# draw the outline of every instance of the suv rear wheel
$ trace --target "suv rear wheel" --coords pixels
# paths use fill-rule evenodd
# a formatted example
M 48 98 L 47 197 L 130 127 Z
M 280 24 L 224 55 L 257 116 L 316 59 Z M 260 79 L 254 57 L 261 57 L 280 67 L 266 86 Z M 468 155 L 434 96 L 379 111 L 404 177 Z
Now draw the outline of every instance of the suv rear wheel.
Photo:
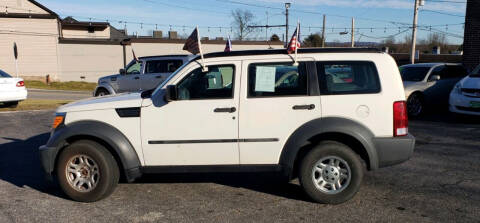
M 80 140 L 68 146 L 60 155 L 58 160 L 56 172 L 59 184 L 62 189 L 68 196 L 74 200 L 84 202 L 91 202 L 103 199 L 111 194 L 114 190 L 119 180 L 119 168 L 112 154 L 103 146 L 93 141 L 87 140 Z
M 324 141 L 319 144 L 308 153 L 303 160 L 300 167 L 299 180 L 304 190 L 310 198 L 317 202 L 331 204 L 338 204 L 346 201 L 350 199 L 358 192 L 363 178 L 364 168 L 358 155 L 347 146 L 341 143 L 333 141 Z

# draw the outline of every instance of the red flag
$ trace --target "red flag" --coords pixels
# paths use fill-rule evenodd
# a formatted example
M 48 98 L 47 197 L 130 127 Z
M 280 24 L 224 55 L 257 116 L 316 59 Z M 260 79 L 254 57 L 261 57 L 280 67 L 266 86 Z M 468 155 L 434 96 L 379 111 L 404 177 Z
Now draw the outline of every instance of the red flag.
M 298 39 L 300 31 L 299 28 L 300 30 L 299 26 L 298 26 L 295 31 L 288 45 L 286 46 L 288 47 L 287 50 L 288 54 L 295 52 L 295 50 L 301 46 L 300 41 Z M 298 35 L 297 33 L 298 31 Z
M 195 29 L 186 41 L 184 46 L 183 49 L 184 50 L 188 51 L 195 55 L 196 53 L 197 55 L 200 51 L 199 46 L 198 32 L 198 28 L 195 28 Z

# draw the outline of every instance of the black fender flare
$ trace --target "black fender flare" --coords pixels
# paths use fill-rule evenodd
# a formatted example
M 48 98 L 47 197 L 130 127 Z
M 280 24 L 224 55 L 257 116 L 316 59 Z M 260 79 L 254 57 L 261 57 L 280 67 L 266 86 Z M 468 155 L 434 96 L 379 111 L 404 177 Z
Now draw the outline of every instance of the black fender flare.
M 61 127 L 53 132 L 45 147 L 53 148 L 57 151 L 52 152 L 52 157 L 50 160 L 50 167 L 52 172 L 59 152 L 66 144 L 68 139 L 75 136 L 97 138 L 108 144 L 116 153 L 118 156 L 125 172 L 125 176 L 130 183 L 141 175 L 140 169 L 141 163 L 136 151 L 126 136 L 117 129 L 109 124 L 98 121 L 78 121 Z
M 290 136 L 283 147 L 280 157 L 279 163 L 284 169 L 286 174 L 290 176 L 294 168 L 294 164 L 297 156 L 301 148 L 306 145 L 310 144 L 310 139 L 321 134 L 328 133 L 339 133 L 348 135 L 354 138 L 362 144 L 368 154 L 370 169 L 378 169 L 378 158 L 374 143 L 373 142 L 374 135 L 367 127 L 353 120 L 336 117 L 327 117 L 325 118 L 321 118 L 310 121 L 297 128 Z

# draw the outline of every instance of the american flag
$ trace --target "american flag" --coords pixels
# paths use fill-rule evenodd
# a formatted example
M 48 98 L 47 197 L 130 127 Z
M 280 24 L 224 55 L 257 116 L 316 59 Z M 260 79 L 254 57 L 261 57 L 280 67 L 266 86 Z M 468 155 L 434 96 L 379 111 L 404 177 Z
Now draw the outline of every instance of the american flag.
M 184 46 L 183 49 L 184 50 L 188 51 L 195 55 L 196 53 L 197 55 L 200 51 L 199 46 L 198 32 L 198 28 L 195 28 L 195 29 L 186 41 Z
M 231 52 L 232 50 L 232 45 L 230 37 L 228 37 L 224 51 L 225 52 Z
M 298 38 L 300 35 L 300 26 L 297 26 L 297 27 L 288 45 L 288 46 L 287 50 L 288 54 L 294 53 L 297 48 L 300 48 L 301 44 L 299 40 L 298 42 Z

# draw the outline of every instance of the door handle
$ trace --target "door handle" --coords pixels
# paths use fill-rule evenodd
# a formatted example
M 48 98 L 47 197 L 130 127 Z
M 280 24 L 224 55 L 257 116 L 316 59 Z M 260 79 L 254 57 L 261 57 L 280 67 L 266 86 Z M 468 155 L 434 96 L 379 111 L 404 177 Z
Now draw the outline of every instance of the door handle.
M 229 108 L 216 108 L 215 107 L 214 112 L 225 112 L 232 113 L 236 111 L 236 108 L 235 107 L 231 107 Z
M 140 78 L 138 77 L 134 77 L 135 80 L 138 80 Z
M 155 78 L 159 79 L 163 77 L 161 76 L 155 76 Z
M 291 108 L 294 110 L 311 110 L 315 109 L 315 105 L 313 104 L 309 104 L 311 105 L 295 105 Z

